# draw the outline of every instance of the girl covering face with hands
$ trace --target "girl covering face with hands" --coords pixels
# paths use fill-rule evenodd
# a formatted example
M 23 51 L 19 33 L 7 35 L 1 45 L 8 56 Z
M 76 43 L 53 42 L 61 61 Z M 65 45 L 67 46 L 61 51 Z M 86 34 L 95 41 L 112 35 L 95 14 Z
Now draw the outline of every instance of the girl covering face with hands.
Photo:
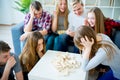
M 108 36 L 101 33 L 102 34 L 96 34 L 94 30 L 91 27 L 87 26 L 80 26 L 75 33 L 74 40 L 75 45 L 82 51 L 82 66 L 81 66 L 83 70 L 88 71 L 92 69 L 93 69 L 100 64 L 106 65 L 110 67 L 110 70 L 103 75 L 103 76 L 98 79 L 100 80 L 119 80 L 120 78 L 120 67 L 117 65 L 120 65 L 120 59 L 119 61 L 120 55 L 120 50 L 118 48 L 111 40 Z

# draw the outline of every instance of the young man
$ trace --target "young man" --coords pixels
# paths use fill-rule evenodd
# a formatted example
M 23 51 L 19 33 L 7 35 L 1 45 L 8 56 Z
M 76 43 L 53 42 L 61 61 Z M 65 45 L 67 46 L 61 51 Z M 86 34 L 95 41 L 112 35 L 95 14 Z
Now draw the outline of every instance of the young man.
M 47 35 L 49 32 L 52 21 L 52 19 L 51 15 L 47 12 L 44 11 L 40 2 L 38 1 L 33 1 L 35 2 L 31 3 L 30 8 L 30 12 L 25 16 L 24 25 L 24 33 L 25 34 L 21 35 L 20 40 L 25 42 L 25 40 L 29 34 L 30 32 L 38 30 L 36 31 L 39 31 L 43 36 L 47 37 Z M 22 48 L 24 44 L 22 42 L 21 48 Z M 46 38 L 45 39 L 46 41 Z
M 3 41 L 0 41 L 0 80 L 15 80 L 15 77 L 16 77 L 17 80 L 23 80 L 23 76 L 21 66 L 19 60 L 19 58 L 14 54 L 10 53 L 10 48 L 8 44 Z M 14 72 L 15 74 L 16 76 L 14 76 Z

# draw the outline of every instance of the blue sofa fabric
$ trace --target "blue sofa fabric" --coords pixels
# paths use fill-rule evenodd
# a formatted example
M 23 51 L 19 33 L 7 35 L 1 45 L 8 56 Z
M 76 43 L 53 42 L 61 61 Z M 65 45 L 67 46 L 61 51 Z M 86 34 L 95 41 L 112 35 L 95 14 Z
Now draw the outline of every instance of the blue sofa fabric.
M 14 49 L 15 55 L 16 53 L 19 57 L 20 52 L 21 53 L 20 41 L 19 37 L 20 39 L 20 37 L 24 32 L 23 33 L 24 22 L 22 22 L 12 27 L 11 30 L 12 37 Z

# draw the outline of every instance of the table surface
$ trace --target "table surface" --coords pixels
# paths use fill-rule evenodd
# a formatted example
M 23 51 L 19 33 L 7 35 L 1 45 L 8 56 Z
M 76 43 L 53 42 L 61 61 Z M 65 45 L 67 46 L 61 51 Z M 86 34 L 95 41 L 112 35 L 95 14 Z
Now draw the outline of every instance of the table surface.
M 48 50 L 45 54 L 38 62 L 29 73 L 28 76 L 29 80 L 88 80 L 88 73 L 84 71 L 82 71 L 82 69 L 80 67 L 76 69 L 75 70 L 75 71 L 70 73 L 70 74 L 66 76 L 62 75 L 58 72 L 57 71 L 54 67 L 52 63 L 53 59 L 56 57 L 57 53 L 63 54 L 67 53 L 65 52 L 56 51 Z M 75 59 L 79 61 L 81 61 L 81 56 L 80 54 L 70 53 L 70 55 L 75 56 Z

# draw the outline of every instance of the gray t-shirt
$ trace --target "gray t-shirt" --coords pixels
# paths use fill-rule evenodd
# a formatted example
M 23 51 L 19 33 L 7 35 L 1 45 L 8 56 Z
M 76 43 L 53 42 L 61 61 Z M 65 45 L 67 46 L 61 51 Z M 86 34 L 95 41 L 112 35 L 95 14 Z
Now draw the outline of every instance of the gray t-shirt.
M 62 16 L 59 16 L 58 19 L 58 29 L 56 30 L 65 30 L 64 25 L 64 18 L 66 17 Z

